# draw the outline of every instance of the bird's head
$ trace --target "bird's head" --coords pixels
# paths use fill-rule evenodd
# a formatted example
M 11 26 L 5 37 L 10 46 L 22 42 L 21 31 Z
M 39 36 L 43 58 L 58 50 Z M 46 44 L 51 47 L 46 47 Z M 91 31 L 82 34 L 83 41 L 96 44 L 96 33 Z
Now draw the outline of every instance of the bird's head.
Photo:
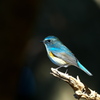
M 47 46 L 57 46 L 60 42 L 60 41 L 57 37 L 53 36 L 47 36 L 43 41 L 43 43 Z

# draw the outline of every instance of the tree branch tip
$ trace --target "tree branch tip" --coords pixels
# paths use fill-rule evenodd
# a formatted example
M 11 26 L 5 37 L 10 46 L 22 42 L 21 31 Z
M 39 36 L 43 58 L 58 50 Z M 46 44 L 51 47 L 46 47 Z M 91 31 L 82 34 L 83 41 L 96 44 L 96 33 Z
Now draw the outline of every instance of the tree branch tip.
M 55 68 L 51 68 L 51 70 L 52 72 L 57 71 L 59 71 Z

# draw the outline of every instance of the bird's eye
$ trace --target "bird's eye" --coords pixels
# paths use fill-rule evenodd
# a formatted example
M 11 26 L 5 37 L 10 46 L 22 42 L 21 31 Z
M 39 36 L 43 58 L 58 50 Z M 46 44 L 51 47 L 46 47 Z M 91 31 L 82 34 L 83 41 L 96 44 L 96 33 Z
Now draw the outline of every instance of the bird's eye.
M 47 40 L 47 42 L 51 42 L 51 40 Z
M 44 43 L 47 43 L 45 44 L 50 43 L 51 43 L 51 40 L 45 40 Z

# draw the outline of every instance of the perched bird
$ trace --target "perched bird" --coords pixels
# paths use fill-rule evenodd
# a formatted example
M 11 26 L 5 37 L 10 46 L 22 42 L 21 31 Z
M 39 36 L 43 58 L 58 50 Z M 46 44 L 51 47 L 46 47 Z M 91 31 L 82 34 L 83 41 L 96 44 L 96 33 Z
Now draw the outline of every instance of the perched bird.
M 43 41 L 44 44 L 46 48 L 48 56 L 53 63 L 58 66 L 60 66 L 56 69 L 62 68 L 60 67 L 65 67 L 66 68 L 72 65 L 72 66 L 76 66 L 78 68 L 82 70 L 90 76 L 92 76 L 92 75 L 79 61 L 69 49 L 56 37 L 54 36 L 47 36 Z

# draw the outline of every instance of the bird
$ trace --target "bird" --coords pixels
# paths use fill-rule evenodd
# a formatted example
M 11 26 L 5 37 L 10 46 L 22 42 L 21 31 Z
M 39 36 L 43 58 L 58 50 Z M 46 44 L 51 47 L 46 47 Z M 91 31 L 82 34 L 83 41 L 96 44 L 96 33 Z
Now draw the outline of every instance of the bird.
M 62 42 L 55 36 L 46 36 L 48 37 L 44 38 L 43 43 L 45 46 L 47 53 L 48 56 L 52 63 L 53 63 L 58 66 L 57 70 L 58 69 L 62 67 L 64 67 L 68 69 L 69 66 L 74 66 L 80 69 L 90 76 L 93 76 L 92 73 L 89 72 L 79 61 L 75 56 Z

